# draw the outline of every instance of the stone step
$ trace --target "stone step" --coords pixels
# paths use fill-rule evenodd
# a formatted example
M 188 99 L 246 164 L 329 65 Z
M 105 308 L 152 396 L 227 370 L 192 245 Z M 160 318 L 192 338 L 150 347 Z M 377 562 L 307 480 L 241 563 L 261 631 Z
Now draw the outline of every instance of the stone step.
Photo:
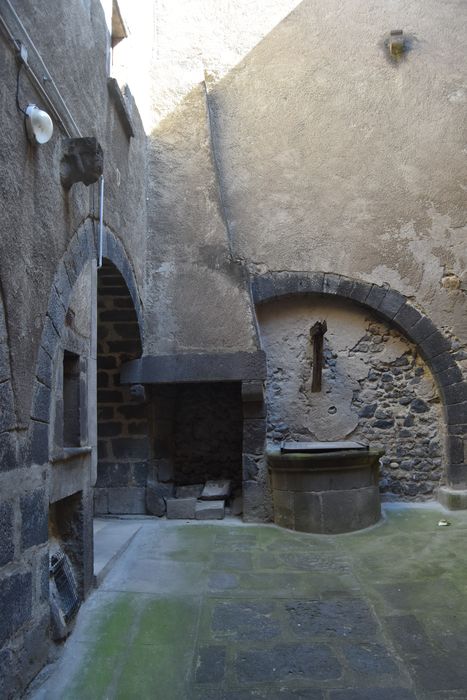
M 96 588 L 100 585 L 115 562 L 127 548 L 130 543 L 142 526 L 142 522 L 133 522 L 117 519 L 108 520 L 95 518 L 94 523 L 94 581 Z
M 197 520 L 204 520 L 223 519 L 225 515 L 225 501 L 221 500 L 213 501 L 214 500 L 206 501 L 198 500 L 196 503 L 195 516 Z

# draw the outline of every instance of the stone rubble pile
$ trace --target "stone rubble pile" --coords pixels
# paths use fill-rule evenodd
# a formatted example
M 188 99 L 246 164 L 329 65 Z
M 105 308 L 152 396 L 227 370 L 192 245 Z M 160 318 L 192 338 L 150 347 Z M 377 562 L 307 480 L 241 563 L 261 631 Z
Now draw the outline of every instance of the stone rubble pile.
M 147 487 L 146 506 L 149 513 L 159 516 L 166 515 L 167 519 L 202 520 L 214 520 L 223 519 L 229 505 L 231 514 L 239 516 L 242 512 L 242 501 L 241 496 L 232 493 L 231 480 L 223 480 L 209 480 L 205 484 L 185 485 L 176 486 L 172 483 L 154 483 Z

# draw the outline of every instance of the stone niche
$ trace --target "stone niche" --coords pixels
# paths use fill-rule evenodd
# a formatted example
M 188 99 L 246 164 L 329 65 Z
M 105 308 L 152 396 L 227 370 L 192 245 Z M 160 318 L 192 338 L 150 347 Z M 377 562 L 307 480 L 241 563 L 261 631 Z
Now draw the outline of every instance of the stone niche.
M 215 479 L 230 479 L 234 490 L 242 486 L 242 428 L 243 424 L 240 383 L 202 383 L 181 385 L 176 388 L 173 421 L 173 458 L 175 482 L 179 484 L 193 484 Z
M 268 372 L 266 395 L 268 413 L 267 436 L 269 444 L 277 444 L 284 440 L 301 441 L 358 440 L 385 451 L 381 469 L 380 490 L 387 499 L 425 500 L 434 496 L 434 492 L 443 480 L 443 426 L 441 405 L 432 376 L 413 345 L 366 310 L 344 301 L 317 297 L 272 301 L 257 309 L 262 346 L 266 352 Z M 322 389 L 318 392 L 311 392 L 313 347 L 309 329 L 319 320 L 328 323 L 323 346 Z
M 242 484 L 242 451 L 243 423 L 241 389 L 241 382 L 194 383 L 170 384 L 153 388 L 155 447 L 154 474 L 152 480 L 159 483 L 171 484 L 174 490 L 178 487 L 200 484 L 213 480 L 230 480 L 233 494 L 240 493 Z

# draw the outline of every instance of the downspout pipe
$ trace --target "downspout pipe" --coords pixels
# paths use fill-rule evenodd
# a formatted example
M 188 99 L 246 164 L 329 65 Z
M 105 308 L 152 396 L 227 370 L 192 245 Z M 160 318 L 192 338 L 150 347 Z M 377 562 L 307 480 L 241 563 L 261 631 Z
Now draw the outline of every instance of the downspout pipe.
M 102 267 L 103 257 L 103 227 L 104 205 L 104 177 L 102 174 L 99 179 L 99 245 L 98 264 L 97 269 L 100 269 Z

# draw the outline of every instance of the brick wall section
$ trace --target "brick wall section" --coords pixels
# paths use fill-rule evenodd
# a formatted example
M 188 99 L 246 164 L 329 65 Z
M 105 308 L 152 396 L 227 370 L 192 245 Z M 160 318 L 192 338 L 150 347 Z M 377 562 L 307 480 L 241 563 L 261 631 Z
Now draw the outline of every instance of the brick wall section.
M 147 404 L 137 404 L 130 399 L 130 386 L 120 386 L 120 368 L 122 364 L 141 355 L 141 344 L 137 319 L 129 292 L 121 275 L 111 263 L 106 261 L 98 274 L 98 352 L 97 361 L 98 473 L 95 495 L 95 509 L 97 513 L 145 513 L 145 501 L 144 493 L 147 477 L 147 460 L 150 454 L 148 411 Z

